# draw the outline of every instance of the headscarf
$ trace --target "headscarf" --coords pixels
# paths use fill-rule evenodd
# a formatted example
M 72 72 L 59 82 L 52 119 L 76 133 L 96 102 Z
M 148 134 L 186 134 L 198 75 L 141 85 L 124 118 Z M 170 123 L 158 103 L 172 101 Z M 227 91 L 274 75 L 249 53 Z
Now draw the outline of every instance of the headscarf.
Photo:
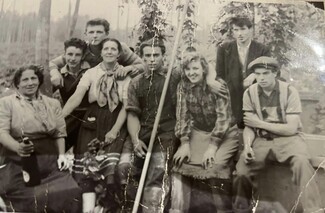
M 120 68 L 120 64 L 116 63 L 112 70 L 108 70 L 105 68 L 103 63 L 101 63 L 100 66 L 105 72 L 105 74 L 100 78 L 97 86 L 98 92 L 98 99 L 97 101 L 99 106 L 102 107 L 108 104 L 109 109 L 112 113 L 118 105 L 119 103 L 118 87 L 114 74 L 115 71 Z

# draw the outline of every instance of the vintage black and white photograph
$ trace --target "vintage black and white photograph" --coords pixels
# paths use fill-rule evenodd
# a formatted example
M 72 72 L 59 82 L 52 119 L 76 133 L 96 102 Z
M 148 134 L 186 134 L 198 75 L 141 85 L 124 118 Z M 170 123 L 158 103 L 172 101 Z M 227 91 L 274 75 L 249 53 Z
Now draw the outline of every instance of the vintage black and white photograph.
M 0 0 L 0 212 L 108 213 L 325 213 L 325 92 L 325 1 L 268 0 L 9 0 Z

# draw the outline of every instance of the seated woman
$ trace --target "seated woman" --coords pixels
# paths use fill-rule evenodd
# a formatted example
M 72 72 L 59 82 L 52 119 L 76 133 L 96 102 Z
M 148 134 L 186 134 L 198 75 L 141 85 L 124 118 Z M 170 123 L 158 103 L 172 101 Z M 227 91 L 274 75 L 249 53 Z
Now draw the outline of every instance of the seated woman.
M 33 65 L 27 67 L 23 67 L 17 70 L 14 75 L 13 82 L 17 90 L 14 94 L 4 97 L 0 99 L 0 142 L 3 146 L 4 162 L 0 169 L 0 196 L 5 200 L 7 211 L 24 212 L 78 212 L 78 199 L 80 200 L 81 191 L 77 184 L 72 177 L 66 170 L 68 166 L 67 161 L 64 155 L 66 134 L 64 118 L 62 116 L 60 103 L 56 100 L 41 94 L 39 89 L 43 82 L 44 77 L 41 68 Z M 41 183 L 34 186 L 26 186 L 24 183 L 29 181 L 30 177 L 28 173 L 22 171 L 22 165 L 24 165 L 27 157 L 33 155 L 38 160 L 34 162 L 38 165 L 39 175 Z M 23 143 L 22 139 L 28 137 L 29 142 Z
M 231 183 L 232 165 L 231 161 L 237 150 L 238 144 L 236 137 L 238 133 L 236 126 L 231 124 L 231 110 L 230 105 L 229 92 L 221 96 L 212 91 L 207 85 L 206 78 L 208 71 L 208 64 L 203 56 L 197 53 L 188 53 L 183 60 L 183 78 L 179 84 L 177 90 L 177 102 L 175 134 L 181 140 L 181 144 L 174 156 L 174 162 L 172 182 L 172 191 L 171 212 L 232 212 L 231 197 Z M 227 88 L 225 82 L 220 79 L 220 83 Z
M 76 90 L 66 103 L 63 109 L 64 116 L 69 115 L 81 102 L 84 96 L 88 93 L 88 99 L 90 106 L 85 114 L 84 121 L 81 127 L 78 141 L 74 152 L 76 153 L 75 168 L 75 176 L 83 190 L 83 212 L 93 211 L 96 205 L 95 201 L 96 199 L 95 188 L 97 183 L 91 175 L 85 175 L 90 172 L 85 166 L 85 162 L 89 161 L 84 154 L 88 151 L 88 145 L 99 145 L 101 156 L 96 159 L 100 161 L 99 171 L 95 172 L 100 178 L 106 192 L 103 199 L 101 199 L 99 204 L 115 212 L 112 208 L 117 205 L 115 201 L 115 190 L 116 184 L 114 183 L 115 167 L 119 160 L 122 150 L 127 131 L 124 125 L 126 118 L 126 113 L 123 103 L 127 96 L 127 87 L 130 77 L 120 80 L 115 79 L 114 73 L 121 67 L 117 61 L 122 51 L 121 44 L 117 39 L 107 38 L 101 42 L 101 54 L 103 61 L 97 66 L 86 71 L 79 83 Z

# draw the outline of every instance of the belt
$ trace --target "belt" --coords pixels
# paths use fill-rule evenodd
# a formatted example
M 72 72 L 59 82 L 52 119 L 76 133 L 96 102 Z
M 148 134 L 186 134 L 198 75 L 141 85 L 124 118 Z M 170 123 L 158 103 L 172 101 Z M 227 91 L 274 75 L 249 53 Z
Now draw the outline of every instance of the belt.
M 274 138 L 283 137 L 281 136 L 280 136 L 276 134 L 275 134 L 263 129 L 258 129 L 256 132 L 257 136 L 258 136 L 265 139 L 269 141 L 273 140 Z

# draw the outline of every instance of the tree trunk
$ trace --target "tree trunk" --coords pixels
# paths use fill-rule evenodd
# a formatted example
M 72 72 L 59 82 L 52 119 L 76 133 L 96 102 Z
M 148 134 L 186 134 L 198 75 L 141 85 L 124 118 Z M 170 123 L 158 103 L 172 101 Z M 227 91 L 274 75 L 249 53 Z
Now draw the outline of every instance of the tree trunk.
M 2 0 L 1 9 L 0 17 L 3 15 L 4 11 L 4 0 Z
M 67 17 L 68 21 L 67 20 L 66 34 L 65 38 L 67 39 L 70 38 L 70 33 L 71 19 L 71 0 L 69 0 L 68 11 Z
M 126 28 L 126 37 L 127 37 L 125 41 L 128 41 L 128 44 L 130 44 L 129 27 L 130 11 L 130 2 L 127 2 L 127 13 Z
M 71 38 L 73 36 L 73 32 L 74 32 L 78 17 L 78 13 L 80 5 L 80 0 L 77 0 L 76 3 L 74 13 L 73 15 L 71 24 L 70 29 L 69 37 Z
M 48 73 L 49 53 L 49 46 L 50 24 L 51 1 L 51 0 L 41 0 L 40 5 L 38 16 L 38 24 L 36 34 L 36 52 L 35 57 L 36 55 L 35 62 L 38 64 L 42 65 L 44 68 L 44 81 L 43 85 L 41 89 L 45 94 L 49 95 L 52 93 L 51 88 L 52 88 L 50 80 L 49 71 Z

